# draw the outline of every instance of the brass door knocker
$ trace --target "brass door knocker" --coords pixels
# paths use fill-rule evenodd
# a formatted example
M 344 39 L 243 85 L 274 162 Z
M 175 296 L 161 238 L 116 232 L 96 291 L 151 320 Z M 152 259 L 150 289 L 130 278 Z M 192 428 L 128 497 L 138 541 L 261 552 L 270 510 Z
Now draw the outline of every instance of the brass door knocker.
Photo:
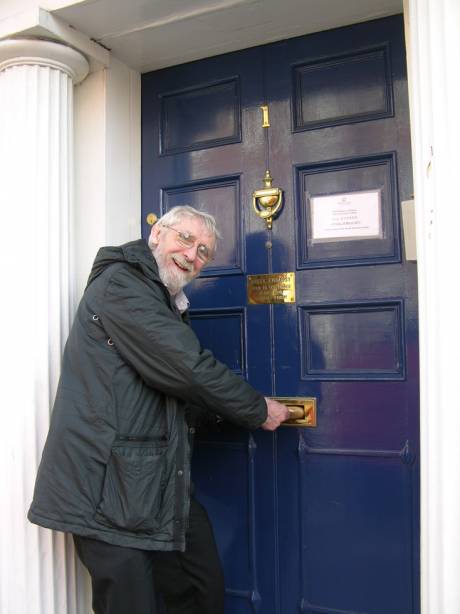
M 269 112 L 268 105 L 264 105 L 260 107 L 263 113 L 262 120 L 262 128 L 266 129 L 265 136 L 267 169 L 265 173 L 263 181 L 264 187 L 253 192 L 252 197 L 254 210 L 259 217 L 266 221 L 267 229 L 271 230 L 273 219 L 277 216 L 281 209 L 283 202 L 283 190 L 272 186 L 273 179 L 269 169 L 269 143 L 268 128 L 270 128 Z
M 266 221 L 268 230 L 272 228 L 272 222 L 281 209 L 283 200 L 283 194 L 281 189 L 272 187 L 272 178 L 269 170 L 267 168 L 263 181 L 265 188 L 253 191 L 253 207 L 257 215 Z

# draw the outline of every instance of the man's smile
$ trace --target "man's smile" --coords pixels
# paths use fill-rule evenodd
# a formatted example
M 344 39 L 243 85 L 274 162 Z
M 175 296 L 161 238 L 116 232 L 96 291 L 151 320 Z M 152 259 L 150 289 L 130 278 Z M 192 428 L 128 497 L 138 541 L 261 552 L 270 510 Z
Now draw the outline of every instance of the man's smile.
M 193 267 L 191 263 L 187 262 L 186 260 L 182 260 L 176 255 L 172 255 L 172 259 L 179 269 L 186 272 L 191 272 Z

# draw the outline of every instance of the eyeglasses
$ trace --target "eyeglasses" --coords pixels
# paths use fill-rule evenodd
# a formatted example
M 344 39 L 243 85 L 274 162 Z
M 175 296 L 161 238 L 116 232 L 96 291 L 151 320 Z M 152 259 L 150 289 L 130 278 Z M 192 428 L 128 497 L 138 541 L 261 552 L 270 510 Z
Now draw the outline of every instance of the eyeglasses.
M 165 227 L 176 232 L 177 236 L 176 238 L 179 245 L 188 249 L 194 247 L 197 241 L 196 237 L 195 237 L 187 231 L 180 231 L 169 225 L 163 224 L 161 225 Z M 209 262 L 214 258 L 209 247 L 204 244 L 199 244 L 197 247 L 197 256 L 199 260 L 205 264 Z

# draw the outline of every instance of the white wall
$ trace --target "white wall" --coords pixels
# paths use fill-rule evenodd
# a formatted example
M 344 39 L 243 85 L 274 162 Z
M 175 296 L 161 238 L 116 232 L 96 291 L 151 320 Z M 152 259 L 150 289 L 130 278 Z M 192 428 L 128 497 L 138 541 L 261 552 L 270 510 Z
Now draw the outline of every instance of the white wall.
M 74 154 L 75 180 L 74 199 L 74 220 L 72 238 L 72 252 L 74 256 L 74 289 L 79 298 L 84 287 L 97 246 L 105 244 L 106 230 L 106 174 L 105 170 L 106 102 L 105 98 L 106 82 L 106 69 L 90 74 L 75 90 L 74 124 L 75 141 Z
M 75 291 L 77 300 L 84 289 L 91 265 L 98 248 L 104 245 L 123 243 L 140 237 L 141 210 L 140 189 L 140 75 L 112 57 L 110 67 L 89 75 L 85 81 L 76 88 L 75 97 L 75 176 L 74 231 L 73 240 L 75 263 Z
M 106 201 L 108 205 L 107 236 L 108 242 L 115 244 L 139 238 L 141 230 L 141 196 L 140 192 L 141 180 L 141 153 L 140 74 L 130 69 L 113 57 L 107 72 L 106 92 L 107 108 L 106 120 L 107 130 L 106 155 Z

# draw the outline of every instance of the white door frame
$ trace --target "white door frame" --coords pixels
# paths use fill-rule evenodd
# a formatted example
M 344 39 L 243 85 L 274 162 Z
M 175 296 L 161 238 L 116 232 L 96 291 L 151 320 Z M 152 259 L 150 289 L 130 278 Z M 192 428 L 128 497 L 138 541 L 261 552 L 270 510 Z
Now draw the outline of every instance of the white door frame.
M 458 275 L 455 264 L 458 260 L 460 217 L 459 177 L 460 171 L 460 86 L 458 76 L 460 57 L 460 2 L 456 0 L 404 0 L 409 81 L 419 286 L 421 403 L 420 408 L 421 434 L 421 580 L 422 614 L 458 614 L 460 610 L 460 449 L 458 441 L 460 430 L 460 416 L 458 394 L 460 331 L 456 311 L 459 295 Z

